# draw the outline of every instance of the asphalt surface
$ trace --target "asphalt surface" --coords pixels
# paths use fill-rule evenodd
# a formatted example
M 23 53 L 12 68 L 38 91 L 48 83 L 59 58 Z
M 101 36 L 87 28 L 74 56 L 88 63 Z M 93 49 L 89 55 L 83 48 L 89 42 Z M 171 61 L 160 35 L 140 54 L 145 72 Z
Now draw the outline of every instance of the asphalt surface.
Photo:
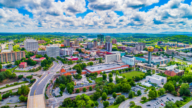
M 55 62 L 54 62 L 53 66 L 48 71 L 44 71 L 44 75 L 37 81 L 31 89 L 30 96 L 38 95 L 43 94 L 44 88 L 45 87 L 48 80 L 52 78 L 52 77 L 55 73 L 56 72 L 59 70 L 60 70 L 60 69 L 63 65 L 63 64 L 59 62 L 59 64 Z

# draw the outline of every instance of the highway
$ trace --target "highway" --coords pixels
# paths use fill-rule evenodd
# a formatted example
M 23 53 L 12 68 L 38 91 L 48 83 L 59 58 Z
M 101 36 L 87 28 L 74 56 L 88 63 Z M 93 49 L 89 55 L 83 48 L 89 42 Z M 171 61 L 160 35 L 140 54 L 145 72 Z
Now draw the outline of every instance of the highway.
M 44 87 L 45 89 L 46 85 L 50 79 L 54 76 L 54 74 L 60 70 L 63 65 L 59 60 L 59 63 L 53 62 L 53 66 L 47 71 L 43 71 L 44 74 L 42 76 L 39 80 L 35 82 L 35 84 L 31 87 L 29 97 L 28 95 L 28 99 L 27 108 L 45 108 L 44 92 Z

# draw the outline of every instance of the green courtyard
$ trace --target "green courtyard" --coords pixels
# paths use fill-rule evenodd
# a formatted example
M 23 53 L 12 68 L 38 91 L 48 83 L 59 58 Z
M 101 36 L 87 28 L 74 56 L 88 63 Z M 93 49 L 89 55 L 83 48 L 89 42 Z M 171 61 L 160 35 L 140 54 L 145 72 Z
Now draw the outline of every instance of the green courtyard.
M 134 76 L 137 76 L 144 75 L 144 73 L 139 71 L 130 71 L 132 72 L 128 72 L 120 74 L 120 76 L 125 76 L 125 78 L 128 78 L 126 79 L 131 78 Z

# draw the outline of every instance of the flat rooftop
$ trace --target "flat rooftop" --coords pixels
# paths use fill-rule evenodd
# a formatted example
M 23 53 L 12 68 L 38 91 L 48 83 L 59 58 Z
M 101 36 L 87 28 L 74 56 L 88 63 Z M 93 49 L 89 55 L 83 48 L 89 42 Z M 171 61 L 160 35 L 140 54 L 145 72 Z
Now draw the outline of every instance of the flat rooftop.
M 115 63 L 113 64 L 106 64 L 91 66 L 87 67 L 86 69 L 89 71 L 95 72 L 96 71 L 106 71 L 107 73 L 107 70 L 111 70 L 111 69 L 115 70 L 127 68 L 129 67 L 121 67 L 125 65 L 126 64 L 119 64 Z
M 36 40 L 32 39 L 27 39 L 24 41 L 29 42 L 38 42 Z

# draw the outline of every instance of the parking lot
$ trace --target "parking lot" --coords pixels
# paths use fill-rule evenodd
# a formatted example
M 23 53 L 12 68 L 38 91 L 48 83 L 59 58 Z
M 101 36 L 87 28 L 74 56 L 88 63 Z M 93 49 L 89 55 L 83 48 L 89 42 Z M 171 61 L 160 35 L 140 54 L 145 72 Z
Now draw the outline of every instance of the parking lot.
M 155 100 L 152 100 L 142 105 L 143 108 L 156 108 L 165 107 L 165 102 L 168 101 L 173 101 L 175 103 L 178 99 L 179 101 L 183 98 L 179 97 L 176 97 L 170 94 L 166 94 L 166 95 L 159 97 Z
M 137 91 L 140 90 L 142 94 L 145 94 L 144 90 L 145 92 L 145 88 L 138 86 L 134 86 L 136 87 L 132 87 L 131 90 L 135 92 L 136 95 L 137 93 Z

